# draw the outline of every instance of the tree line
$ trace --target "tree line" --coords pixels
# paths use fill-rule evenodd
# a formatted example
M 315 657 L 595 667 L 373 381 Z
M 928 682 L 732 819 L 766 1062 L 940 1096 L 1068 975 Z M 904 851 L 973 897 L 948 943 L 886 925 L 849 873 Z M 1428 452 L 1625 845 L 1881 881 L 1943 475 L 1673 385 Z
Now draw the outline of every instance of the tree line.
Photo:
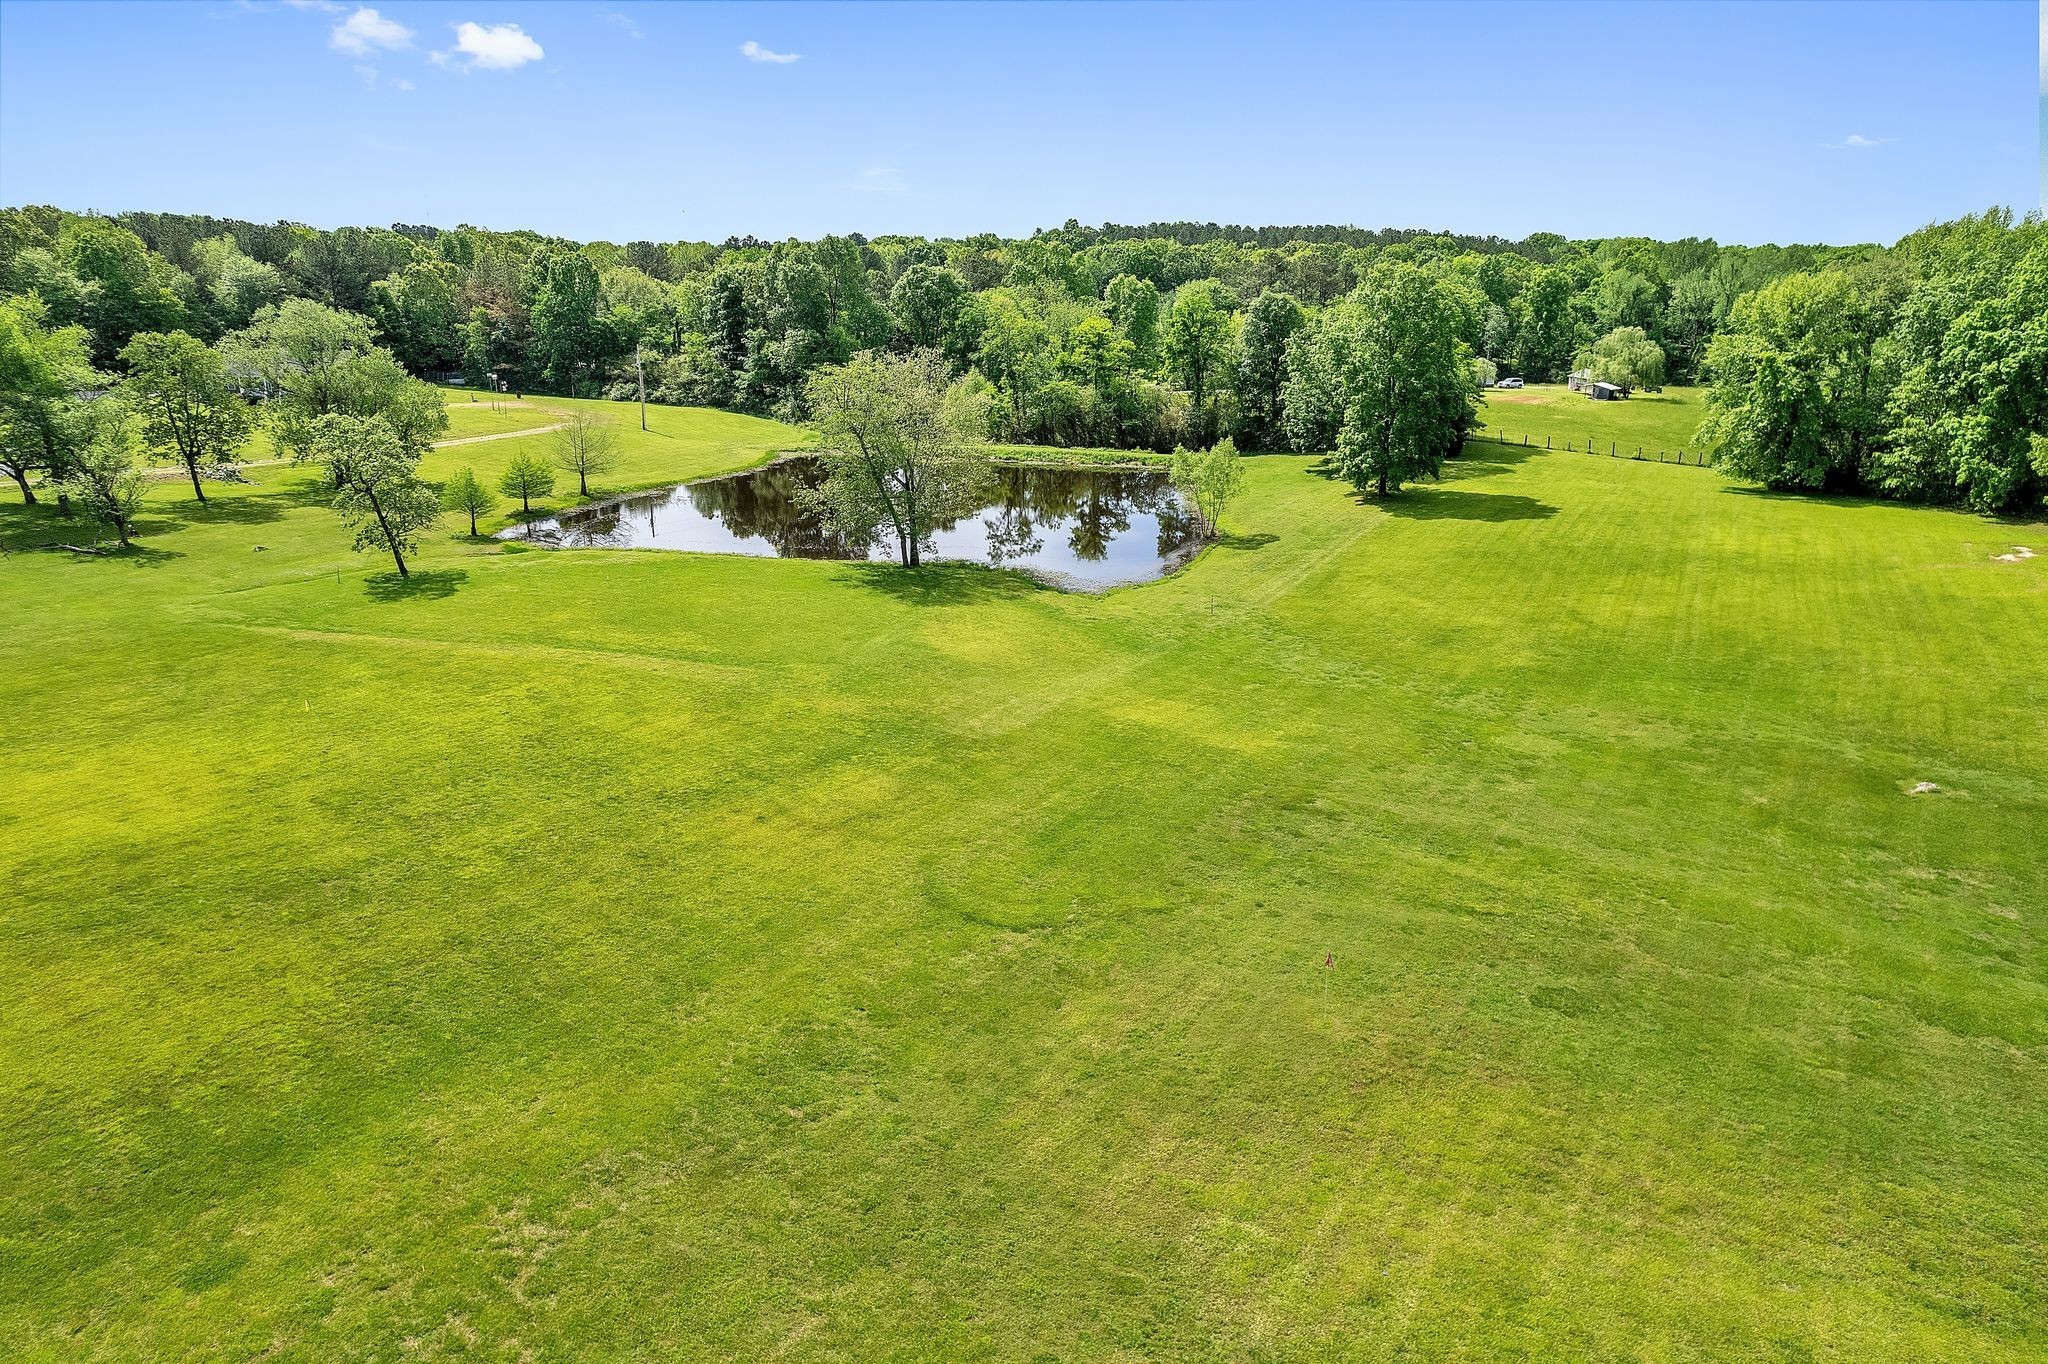
M 413 374 L 582 396 L 623 395 L 644 370 L 654 398 L 801 419 L 809 374 L 863 350 L 939 349 L 958 373 L 978 371 L 994 390 L 991 434 L 1003 440 L 1159 448 L 1233 435 L 1246 449 L 1283 448 L 1285 347 L 1302 323 L 1353 291 L 1380 261 L 1414 262 L 1458 291 L 1460 337 L 1475 354 L 1534 381 L 1561 379 L 1584 347 L 1618 327 L 1639 327 L 1666 352 L 1672 382 L 1696 379 L 1704 347 L 1741 293 L 1836 255 L 1830 247 L 1722 247 L 1710 241 L 1503 239 L 1328 227 L 1242 228 L 1195 224 L 1068 226 L 1022 239 L 830 236 L 816 241 L 571 243 L 530 233 L 420 227 L 316 229 L 187 215 L 131 213 L 105 219 L 32 206 L 0 212 L 0 290 L 42 297 L 54 325 L 83 324 L 104 367 L 136 332 L 181 330 L 207 341 L 248 326 L 262 309 L 296 296 L 373 319 L 384 343 Z
M 2048 228 L 2037 213 L 2016 222 L 2009 212 L 1994 211 L 1917 231 L 1888 251 L 1860 253 L 1778 278 L 1739 299 L 1706 352 L 1712 384 L 1703 434 L 1718 447 L 1717 462 L 1737 475 L 1784 490 L 1859 492 L 2015 514 L 2039 508 L 2048 492 Z
M 1328 227 L 1247 228 L 1188 223 L 1060 228 L 1020 239 L 829 236 L 815 241 L 577 243 L 526 232 L 416 226 L 332 230 L 172 214 L 80 215 L 35 206 L 0 212 L 0 291 L 39 302 L 43 330 L 83 329 L 87 363 L 112 373 L 135 336 L 183 334 L 220 351 L 237 391 L 270 395 L 280 378 L 254 362 L 249 342 L 310 305 L 330 311 L 409 376 L 523 390 L 712 406 L 807 421 L 813 376 L 863 353 L 933 352 L 980 397 L 992 441 L 1159 450 L 1206 448 L 1227 437 L 1245 451 L 1331 451 L 1362 441 L 1357 345 L 1376 309 L 1396 299 L 1434 333 L 1429 355 L 1461 349 L 1474 382 L 1512 373 L 1542 383 L 1580 367 L 1629 389 L 1671 382 L 1715 385 L 1712 431 L 1735 471 L 1783 487 L 1850 487 L 1901 496 L 2012 507 L 2038 495 L 2038 477 L 2011 471 L 2012 432 L 2039 429 L 2024 395 L 2006 394 L 2002 442 L 1991 454 L 1956 411 L 1941 410 L 1968 337 L 1935 354 L 1935 336 L 1988 297 L 1980 286 L 2034 248 L 2040 224 L 1995 213 L 1919 233 L 1894 247 L 1724 246 L 1709 240 L 1496 238 Z M 1784 341 L 1800 289 L 1841 290 L 1863 300 L 1865 277 L 1886 280 L 1874 313 L 1842 337 Z M 1418 451 L 1471 427 L 1470 394 L 1454 403 L 1411 373 L 1438 408 L 1429 440 L 1383 431 L 1375 440 Z M 1801 375 L 1797 411 L 1775 415 L 1737 400 L 1783 372 Z M 9 425 L 10 472 L 52 464 Z M 1846 382 L 1859 336 L 1873 345 L 1868 392 Z

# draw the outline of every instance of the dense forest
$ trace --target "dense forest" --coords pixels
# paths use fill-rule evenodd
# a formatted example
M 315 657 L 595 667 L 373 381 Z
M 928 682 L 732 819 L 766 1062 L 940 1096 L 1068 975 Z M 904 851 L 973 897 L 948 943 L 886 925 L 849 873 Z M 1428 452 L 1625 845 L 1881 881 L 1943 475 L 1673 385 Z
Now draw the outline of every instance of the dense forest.
M 830 236 L 817 241 L 575 243 L 531 233 L 411 226 L 333 229 L 156 213 L 90 216 L 33 206 L 0 211 L 0 290 L 41 300 L 34 327 L 83 329 L 92 364 L 110 373 L 137 334 L 183 331 L 228 355 L 291 298 L 370 319 L 377 340 L 412 376 L 574 395 L 647 398 L 802 419 L 806 378 L 865 350 L 938 349 L 967 384 L 986 387 L 992 439 L 1163 450 L 1233 438 L 1241 450 L 1331 449 L 1344 422 L 1344 385 L 1334 378 L 1375 271 L 1420 275 L 1480 382 L 1496 374 L 1555 382 L 1577 366 L 1615 375 L 1626 387 L 1714 383 L 1709 433 L 1734 471 L 1776 487 L 1859 490 L 2002 510 L 2037 503 L 2045 482 L 2048 254 L 2040 221 L 1997 211 L 1921 231 L 1893 246 L 1722 246 L 1710 240 L 1499 238 L 1331 227 L 1242 227 L 1187 223 L 1059 227 L 1023 239 Z

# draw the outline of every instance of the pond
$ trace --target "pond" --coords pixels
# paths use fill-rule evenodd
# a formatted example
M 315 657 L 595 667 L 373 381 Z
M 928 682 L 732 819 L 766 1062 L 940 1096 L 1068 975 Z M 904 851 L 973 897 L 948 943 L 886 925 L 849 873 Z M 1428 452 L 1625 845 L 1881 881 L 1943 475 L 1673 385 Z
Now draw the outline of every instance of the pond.
M 936 558 L 1023 569 L 1057 585 L 1090 590 L 1159 579 L 1200 547 L 1199 521 L 1161 470 L 1087 467 L 1000 466 L 986 505 L 936 531 Z M 822 479 L 822 466 L 814 457 L 792 456 L 754 471 L 617 498 L 560 513 L 500 533 L 502 538 L 519 538 L 559 547 L 641 548 L 826 559 L 891 561 L 895 558 L 893 540 L 864 546 L 832 533 L 796 505 L 794 493 Z

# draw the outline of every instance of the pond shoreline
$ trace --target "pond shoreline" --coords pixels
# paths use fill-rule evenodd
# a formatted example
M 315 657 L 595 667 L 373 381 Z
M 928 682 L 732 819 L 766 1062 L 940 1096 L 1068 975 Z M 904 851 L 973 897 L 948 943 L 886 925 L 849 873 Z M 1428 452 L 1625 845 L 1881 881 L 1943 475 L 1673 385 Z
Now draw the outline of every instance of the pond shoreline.
M 1156 462 L 1030 459 L 1013 447 L 991 460 L 998 474 L 980 506 L 935 528 L 928 561 L 1012 570 L 1055 590 L 1092 595 L 1171 577 L 1200 555 L 1216 538 Z M 828 529 L 798 496 L 823 477 L 816 450 L 796 448 L 744 469 L 623 491 L 561 508 L 543 510 L 491 534 L 502 547 L 627 549 L 876 563 L 895 558 L 867 536 L 850 539 Z

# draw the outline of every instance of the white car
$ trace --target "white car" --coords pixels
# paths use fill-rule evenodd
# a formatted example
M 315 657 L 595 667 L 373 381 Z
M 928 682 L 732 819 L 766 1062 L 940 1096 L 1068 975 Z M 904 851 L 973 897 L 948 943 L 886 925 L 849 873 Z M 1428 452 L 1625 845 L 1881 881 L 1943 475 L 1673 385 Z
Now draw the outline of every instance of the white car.
M 1517 377 L 1499 379 L 1494 387 L 1502 389 L 1520 389 L 1524 387 L 1524 379 Z

